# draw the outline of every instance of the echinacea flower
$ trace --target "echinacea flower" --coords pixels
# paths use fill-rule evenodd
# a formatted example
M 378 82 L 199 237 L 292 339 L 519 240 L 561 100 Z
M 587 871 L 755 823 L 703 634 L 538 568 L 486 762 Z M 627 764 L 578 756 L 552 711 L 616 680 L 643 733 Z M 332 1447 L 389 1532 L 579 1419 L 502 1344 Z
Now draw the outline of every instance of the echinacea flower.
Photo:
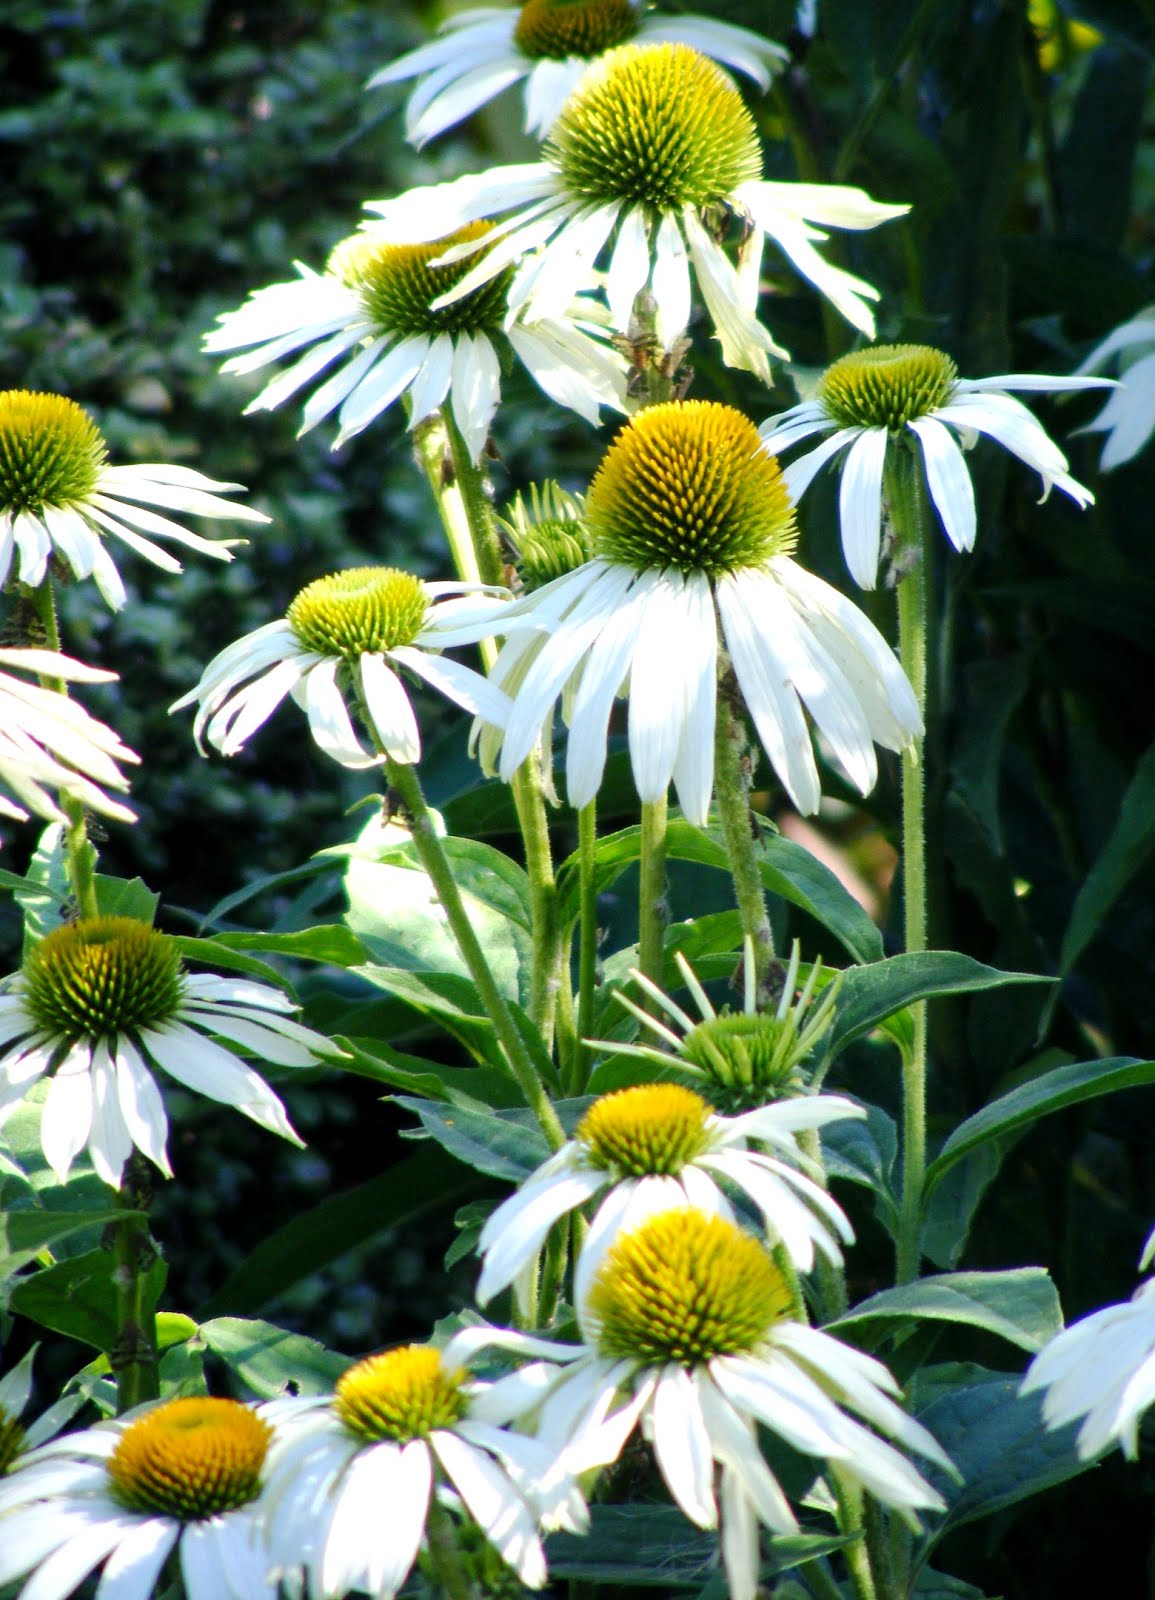
M 490 678 L 514 693 L 498 769 L 506 782 L 532 749 L 559 696 L 570 730 L 566 766 L 569 803 L 581 808 L 596 795 L 605 768 L 609 715 L 616 695 L 627 694 L 629 744 L 638 795 L 646 804 L 664 798 L 672 778 L 686 818 L 704 825 L 713 788 L 718 664 L 723 644 L 765 751 L 798 810 L 811 813 L 820 803 L 820 786 L 803 704 L 855 786 L 866 794 L 878 775 L 873 743 L 900 751 L 922 730 L 913 690 L 886 641 L 854 603 L 794 562 L 795 512 L 782 473 L 749 420 L 724 404 L 691 401 L 649 405 L 620 430 L 597 470 L 587 497 L 584 522 L 594 558 L 510 606 L 510 621 L 544 630 L 545 642 L 525 631 L 508 636 Z
M 538 1530 L 544 1515 L 534 1487 L 549 1478 L 554 1458 L 539 1442 L 502 1425 L 507 1419 L 499 1403 L 502 1385 L 475 1380 L 452 1344 L 443 1351 L 424 1345 L 408 1345 L 362 1360 L 343 1374 L 333 1395 L 275 1400 L 261 1410 L 276 1429 L 265 1496 L 267 1538 L 276 1572 L 308 1574 L 310 1595 L 339 1596 L 355 1588 L 379 1600 L 391 1600 L 408 1577 L 423 1541 L 433 1498 L 463 1508 L 524 1585 L 541 1588 L 548 1576 Z
M 313 739 L 328 756 L 350 769 L 364 769 L 390 759 L 409 765 L 420 759 L 420 734 L 399 670 L 405 669 L 467 710 L 498 726 L 504 725 L 509 700 L 475 670 L 435 654 L 442 648 L 486 638 L 502 627 L 501 605 L 468 597 L 475 586 L 453 582 L 426 584 L 397 568 L 351 568 L 314 581 L 295 596 L 284 619 L 267 624 L 226 648 L 207 666 L 198 685 L 169 708 L 172 712 L 198 701 L 194 730 L 198 746 L 204 737 L 225 755 L 235 755 L 289 693 L 306 711 Z M 344 698 L 346 692 L 373 735 L 375 748 L 367 752 L 360 742 Z
M 52 822 L 68 821 L 58 802 L 61 794 L 69 795 L 93 810 L 122 821 L 134 822 L 136 814 L 104 792 L 108 789 L 127 791 L 128 782 L 117 763 L 139 763 L 138 755 L 122 743 L 115 732 L 91 716 L 75 699 L 42 683 L 29 683 L 10 672 L 0 672 L 0 813 L 22 820 L 31 811 Z M 117 674 L 94 668 L 60 653 L 37 648 L 0 648 L 0 664 L 58 682 L 105 683 L 117 681 Z
M 1129 1301 L 1100 1308 L 1056 1334 L 1031 1362 L 1020 1390 L 1024 1395 L 1043 1390 L 1043 1419 L 1048 1428 L 1059 1428 L 1083 1418 L 1075 1443 L 1079 1457 L 1089 1461 L 1117 1443 L 1129 1460 L 1137 1459 L 1139 1421 L 1155 1399 L 1155 1281 L 1153 1277 L 1140 1285 Z M 1140 1271 L 1148 1269 L 1155 1250 L 1155 1233 L 1151 1234 L 1140 1262 Z
M 370 89 L 413 78 L 419 79 L 406 111 L 406 138 L 419 146 L 478 109 L 501 91 L 525 80 L 525 131 L 544 136 L 592 60 L 624 43 L 682 42 L 751 78 L 763 91 L 788 58 L 783 47 L 753 32 L 718 19 L 690 14 L 660 15 L 646 10 L 640 0 L 528 0 L 517 8 L 484 6 L 447 18 L 437 39 L 405 54 L 375 74 L 366 86 Z
M 831 1466 L 910 1522 L 920 1510 L 945 1508 L 941 1497 L 877 1430 L 950 1472 L 951 1465 L 935 1439 L 897 1405 L 898 1387 L 885 1365 L 800 1320 L 787 1280 L 763 1244 L 725 1219 L 685 1208 L 663 1212 L 618 1237 L 577 1306 L 584 1347 L 552 1382 L 538 1409 L 537 1437 L 557 1451 L 560 1469 L 577 1475 L 614 1461 L 637 1426 L 651 1442 L 661 1475 L 682 1512 L 701 1528 L 721 1528 L 721 1546 L 731 1600 L 753 1600 L 759 1583 L 759 1522 L 778 1533 L 795 1534 L 800 1528 L 782 1487 L 759 1447 L 758 1428 L 763 1427 L 815 1462 L 817 1473 Z
M 127 598 L 122 579 L 104 543 L 108 533 L 158 567 L 178 573 L 182 565 L 154 540 L 165 539 L 218 559 L 231 560 L 230 541 L 205 540 L 149 506 L 209 518 L 265 523 L 270 518 L 251 508 L 222 498 L 244 486 L 217 482 L 190 468 L 163 464 L 108 465 L 106 443 L 88 414 L 72 400 L 56 394 L 11 390 L 0 392 L 0 584 L 7 579 L 15 555 L 19 557 L 16 573 L 22 583 L 35 588 L 44 581 L 52 555 L 67 565 L 78 579 L 92 577 L 109 606 L 119 610 Z
M 203 343 L 208 353 L 243 350 L 224 363 L 222 371 L 245 374 L 296 352 L 306 352 L 276 377 L 246 406 L 246 413 L 275 408 L 335 366 L 304 404 L 302 434 L 336 411 L 339 427 L 333 449 L 360 432 L 404 393 L 409 395 L 411 428 L 447 403 L 475 461 L 482 454 L 500 397 L 502 354 L 507 345 L 549 397 L 598 426 L 601 406 L 625 411 L 625 361 L 607 340 L 601 303 L 576 292 L 549 317 L 507 313 L 508 268 L 450 305 L 432 309 L 465 275 L 470 264 L 435 265 L 440 255 L 464 241 L 483 251 L 491 226 L 480 221 L 451 232 L 452 225 L 415 243 L 393 242 L 373 223 L 336 245 L 321 275 L 298 263 L 299 278 L 256 290 L 239 309 L 223 315 Z
M 28 1453 L 55 1436 L 85 1402 L 85 1396 L 78 1392 L 64 1395 L 25 1426 L 21 1419 L 30 1401 L 33 1384 L 33 1366 L 39 1346 L 35 1345 L 0 1380 L 0 1480 Z
M 846 448 L 840 484 L 841 539 L 848 569 L 860 588 L 875 588 L 881 551 L 883 483 L 888 454 L 900 448 L 920 450 L 930 495 L 951 545 L 961 552 L 974 548 L 977 526 L 973 487 L 963 453 L 981 433 L 989 436 L 1041 475 L 1045 497 L 1057 486 L 1083 508 L 1095 497 L 1069 474 L 1067 459 L 1028 409 L 1008 391 L 1058 392 L 1109 386 L 1111 380 L 1012 373 L 980 379 L 959 379 L 954 361 L 943 352 L 921 345 L 879 345 L 843 356 L 822 374 L 816 396 L 767 421 L 760 429 L 767 449 L 779 454 L 812 434 L 828 434 L 818 446 L 784 469 L 792 497 L 798 501 L 824 464 Z
M 261 1543 L 257 1520 L 258 1500 L 271 1429 L 250 1407 L 234 1400 L 193 1397 L 139 1409 L 40 1446 L 0 1480 L 0 1588 L 26 1576 L 21 1595 L 31 1600 L 65 1600 L 103 1563 L 99 1592 L 107 1600 L 144 1600 L 155 1591 L 170 1555 L 178 1559 L 186 1600 L 275 1600 L 276 1585 L 267 1578 L 268 1557 Z
M 821 958 L 814 962 L 800 996 L 794 999 L 802 956 L 795 940 L 775 1011 L 758 1010 L 753 942 L 748 935 L 744 945 L 744 1001 L 742 1011 L 716 1010 L 683 953 L 675 950 L 674 961 L 700 1012 L 697 1021 L 638 968 L 630 968 L 630 975 L 667 1017 L 647 1012 L 619 988 L 613 995 L 665 1048 L 649 1043 L 587 1041 L 608 1051 L 636 1056 L 691 1083 L 716 1109 L 730 1112 L 747 1110 L 806 1093 L 804 1065 L 832 1024 L 842 974 L 835 974 L 814 1000 L 822 974 Z
M 743 1194 L 774 1245 L 782 1245 L 797 1268 L 810 1271 L 817 1251 L 835 1264 L 842 1261 L 838 1240 L 853 1241 L 853 1230 L 837 1202 L 801 1170 L 807 1163 L 795 1136 L 799 1131 L 865 1115 L 861 1107 L 839 1096 L 811 1095 L 771 1103 L 732 1118 L 720 1115 L 696 1092 L 675 1082 L 632 1086 L 600 1096 L 586 1111 L 570 1140 L 544 1162 L 487 1220 L 478 1243 L 484 1262 L 476 1296 L 481 1304 L 515 1280 L 521 1300 L 525 1300 L 528 1274 L 551 1227 L 565 1214 L 603 1194 L 578 1263 L 576 1289 L 579 1299 L 615 1239 L 655 1212 L 687 1205 L 734 1220 L 734 1213 L 721 1185 L 727 1182 Z
M 0 1122 L 42 1077 L 49 1077 L 39 1128 L 45 1160 L 63 1184 L 75 1158 L 86 1145 L 98 1175 L 119 1188 L 123 1165 L 135 1146 L 168 1177 L 167 1116 L 151 1067 L 158 1067 L 192 1091 L 232 1106 L 268 1130 L 300 1145 L 282 1104 L 263 1079 L 234 1053 L 239 1048 L 281 1066 L 300 1067 L 339 1053 L 325 1037 L 291 1019 L 294 1006 L 279 990 L 252 980 L 185 971 L 175 940 L 133 917 L 84 918 L 56 929 L 32 946 L 21 969 L 0 983 Z
M 1093 349 L 1075 371 L 1075 377 L 1098 372 L 1117 364 L 1120 383 L 1109 395 L 1102 411 L 1079 431 L 1106 433 L 1099 465 L 1103 471 L 1111 471 L 1125 464 L 1141 452 L 1155 431 L 1155 307 L 1148 307 L 1115 329 Z
M 816 224 L 867 230 L 905 213 L 907 206 L 878 203 L 858 188 L 764 181 L 758 129 L 727 74 L 686 44 L 658 44 L 615 48 L 588 70 L 551 129 L 540 162 L 493 169 L 367 205 L 381 216 L 392 239 L 429 239 L 482 218 L 504 217 L 496 244 L 434 304 L 447 306 L 521 261 L 509 290 L 509 305 L 537 318 L 563 310 L 616 233 L 607 268 L 606 291 L 613 328 L 627 333 L 636 296 L 648 286 L 655 302 L 657 339 L 668 350 L 685 327 L 691 312 L 691 265 L 727 362 L 769 380 L 768 355 L 785 355 L 756 317 L 764 238 L 772 238 L 796 267 L 854 326 L 873 337 L 874 319 L 867 302 L 879 298 L 873 286 L 825 261 L 814 246 L 828 237 Z M 747 226 L 735 267 L 717 240 L 734 214 Z M 442 259 L 458 259 L 477 251 L 477 244 L 466 240 Z

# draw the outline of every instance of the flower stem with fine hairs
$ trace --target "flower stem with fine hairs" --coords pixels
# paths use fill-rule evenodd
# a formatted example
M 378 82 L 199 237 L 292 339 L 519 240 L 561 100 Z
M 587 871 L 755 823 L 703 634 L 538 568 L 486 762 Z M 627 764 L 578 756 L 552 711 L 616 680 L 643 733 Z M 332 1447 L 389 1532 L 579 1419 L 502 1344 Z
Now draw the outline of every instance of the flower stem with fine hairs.
M 385 763 L 387 781 L 405 806 L 416 852 L 435 888 L 460 951 L 507 1058 L 510 1069 L 552 1149 L 558 1149 L 565 1141 L 564 1133 L 511 1012 L 495 980 L 471 922 L 447 856 L 443 850 L 414 768 L 387 757 Z
M 434 1493 L 430 1497 L 426 1519 L 425 1544 L 437 1594 L 445 1600 L 474 1600 L 475 1589 L 462 1560 L 453 1519 Z
M 664 795 L 660 800 L 643 803 L 641 809 L 638 966 L 640 971 L 658 985 L 662 985 L 664 936 L 667 917 L 666 874 L 667 799 Z
M 913 451 L 890 444 L 887 454 L 886 491 L 896 542 L 896 558 L 902 572 L 897 591 L 900 659 L 925 718 L 927 696 L 928 540 L 928 506 L 918 458 Z M 927 1002 L 912 1004 L 913 1042 L 903 1061 L 903 1187 L 897 1251 L 897 1282 L 909 1282 L 918 1276 L 926 1154 Z M 906 749 L 902 757 L 902 859 L 905 948 L 908 953 L 923 952 L 927 946 L 927 887 L 925 841 L 925 781 L 922 738 Z
M 574 1057 L 574 1066 L 567 1088 L 572 1095 L 584 1093 L 589 1052 L 583 1041 L 593 1033 L 594 994 L 597 978 L 597 958 L 598 940 L 595 853 L 597 838 L 596 799 L 578 810 L 579 895 L 580 899 L 579 930 L 577 1042 Z
M 145 1215 L 151 1192 L 148 1164 L 144 1157 L 134 1151 L 125 1165 L 122 1189 L 117 1199 L 122 1213 L 111 1225 L 111 1248 L 114 1259 L 113 1278 L 116 1312 L 116 1341 L 107 1355 L 117 1383 L 117 1411 L 119 1415 L 159 1395 L 158 1362 L 155 1331 L 155 1300 L 147 1275 L 157 1256 Z
M 762 996 L 768 967 L 774 958 L 774 944 L 756 852 L 747 782 L 742 757 L 743 736 L 741 726 L 733 714 L 724 682 L 718 696 L 715 736 L 715 800 L 744 934 L 752 938 L 757 995 Z

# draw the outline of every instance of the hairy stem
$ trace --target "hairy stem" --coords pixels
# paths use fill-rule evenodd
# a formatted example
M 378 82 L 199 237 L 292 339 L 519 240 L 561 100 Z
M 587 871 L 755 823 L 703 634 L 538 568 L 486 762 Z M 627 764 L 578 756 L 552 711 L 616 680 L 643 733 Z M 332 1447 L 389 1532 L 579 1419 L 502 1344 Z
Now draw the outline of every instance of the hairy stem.
M 766 974 L 775 954 L 773 938 L 756 852 L 748 785 L 743 759 L 745 740 L 742 728 L 732 711 L 724 686 L 718 698 L 715 734 L 715 799 L 743 931 L 752 938 L 757 994 L 764 994 Z
M 126 1163 L 118 1203 L 123 1214 L 111 1224 L 111 1245 L 114 1261 L 112 1278 L 115 1292 L 116 1340 L 108 1355 L 117 1383 L 117 1410 L 119 1415 L 142 1403 L 159 1397 L 154 1297 L 147 1276 L 157 1254 L 145 1215 L 151 1196 L 151 1182 L 147 1160 L 135 1151 Z
M 660 986 L 663 980 L 663 958 L 664 936 L 667 918 L 666 885 L 666 849 L 667 801 L 664 795 L 660 800 L 643 803 L 641 810 L 638 965 L 643 974 Z

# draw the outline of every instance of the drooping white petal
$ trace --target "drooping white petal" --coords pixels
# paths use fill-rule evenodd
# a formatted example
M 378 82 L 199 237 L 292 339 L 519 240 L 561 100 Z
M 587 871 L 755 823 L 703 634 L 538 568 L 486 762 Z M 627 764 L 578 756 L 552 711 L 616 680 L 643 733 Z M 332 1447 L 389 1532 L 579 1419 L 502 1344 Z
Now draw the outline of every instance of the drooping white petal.
M 636 295 L 645 285 L 649 276 L 650 262 L 648 227 L 645 208 L 639 204 L 624 212 L 620 219 L 618 236 L 607 277 L 607 299 L 614 327 L 628 329 Z
M 354 770 L 361 770 L 380 764 L 384 758 L 376 753 L 366 752 L 358 739 L 336 681 L 340 662 L 333 657 L 321 661 L 308 672 L 302 685 L 311 733 L 315 741 L 324 752 L 342 765 Z
M 841 475 L 839 500 L 841 535 L 844 555 L 851 575 L 861 588 L 872 589 L 876 586 L 881 547 L 882 486 L 884 464 L 889 438 L 886 428 L 862 429 L 849 450 Z
M 717 1524 L 717 1510 L 713 1489 L 713 1457 L 697 1389 L 688 1371 L 679 1364 L 669 1364 L 662 1370 L 655 1388 L 650 1411 L 656 1460 L 671 1494 L 687 1517 L 701 1528 L 714 1528 Z
M 412 764 L 420 759 L 421 747 L 417 721 L 404 686 L 382 655 L 371 653 L 360 656 L 358 669 L 368 711 L 382 748 L 393 759 L 402 764 Z M 415 650 L 412 655 L 421 656 Z
M 907 425 L 919 437 L 926 469 L 928 488 L 949 539 L 956 550 L 964 552 L 974 548 L 977 526 L 973 486 L 960 448 L 948 429 L 932 416 L 912 418 Z
M 455 336 L 453 367 L 450 388 L 450 403 L 454 418 L 465 440 L 472 460 L 478 461 L 485 448 L 500 396 L 500 363 L 491 341 L 485 334 L 462 331 Z

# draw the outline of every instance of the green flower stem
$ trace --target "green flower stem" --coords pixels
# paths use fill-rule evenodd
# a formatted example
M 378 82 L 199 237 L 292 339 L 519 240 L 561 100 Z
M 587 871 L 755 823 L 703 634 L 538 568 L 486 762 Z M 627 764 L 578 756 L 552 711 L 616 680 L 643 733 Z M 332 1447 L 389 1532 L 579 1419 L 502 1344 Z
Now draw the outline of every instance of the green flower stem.
M 506 577 L 504 561 L 483 477 L 473 460 L 448 407 L 437 418 L 421 423 L 415 431 L 416 447 L 444 527 L 455 569 L 462 581 L 502 585 Z M 539 760 L 535 752 L 512 777 L 511 788 L 523 840 L 530 891 L 533 952 L 528 1010 L 549 1048 L 552 1039 L 564 958 L 562 931 L 558 925 L 556 883 Z M 493 639 L 481 640 L 479 649 L 485 670 L 491 671 L 498 652 Z M 569 1055 L 575 1048 L 570 1027 L 565 1042 Z
M 120 1415 L 135 1406 L 158 1397 L 159 1387 L 154 1300 L 146 1275 L 157 1257 L 145 1215 L 151 1192 L 148 1164 L 136 1151 L 125 1164 L 122 1189 L 117 1198 L 122 1215 L 111 1225 L 111 1247 L 114 1259 L 112 1278 L 115 1290 L 116 1340 L 107 1355 L 117 1383 L 117 1410 Z
M 80 917 L 96 917 L 99 913 L 95 882 L 96 852 L 90 841 L 84 807 L 81 800 L 61 792 L 58 796 L 60 807 L 68 820 L 64 836 L 64 845 L 70 881 Z M 23 591 L 30 600 L 41 629 L 44 648 L 60 654 L 62 646 L 51 579 L 47 578 L 39 587 Z M 41 674 L 40 681 L 43 687 L 67 697 L 69 692 L 65 680 Z
M 597 838 L 596 801 L 592 801 L 578 811 L 579 894 L 580 898 L 577 1041 L 574 1056 L 574 1069 L 567 1087 L 571 1095 L 584 1093 L 588 1072 L 589 1051 L 584 1041 L 592 1035 L 597 966 L 598 936 L 595 867 L 595 853 Z
M 744 731 L 732 711 L 729 695 L 724 684 L 718 697 L 715 737 L 715 799 L 744 935 L 750 934 L 753 944 L 757 995 L 763 995 L 768 969 L 775 956 L 772 932 L 756 853 L 747 779 L 743 769 Z
M 896 539 L 896 557 L 903 575 L 898 584 L 899 656 L 925 718 L 927 697 L 928 541 L 928 507 L 919 463 L 913 451 L 891 443 L 887 452 L 886 491 Z M 924 1000 L 911 1006 L 914 1034 L 913 1044 L 903 1061 L 903 1188 L 897 1252 L 897 1281 L 905 1284 L 918 1276 L 926 1145 L 927 1004 Z M 901 778 L 903 895 L 906 951 L 911 954 L 927 949 L 927 911 L 923 743 L 921 739 L 903 753 Z
M 463 1561 L 453 1519 L 434 1493 L 430 1498 L 426 1519 L 426 1547 L 436 1593 L 446 1600 L 475 1600 L 476 1590 Z
M 822 1324 L 828 1322 L 844 1314 L 848 1308 L 848 1294 L 844 1270 L 827 1259 L 821 1252 L 816 1252 L 814 1276 Z M 800 1147 L 815 1169 L 814 1176 L 824 1187 L 828 1188 L 818 1129 L 800 1130 L 796 1136 Z
M 864 1495 L 859 1485 L 835 1463 L 830 1463 L 830 1474 L 838 1507 L 837 1521 L 840 1532 L 857 1536 L 840 1551 L 847 1564 L 855 1600 L 896 1600 L 896 1591 L 879 1589 L 876 1585 L 869 1552 L 864 1537 Z
M 638 966 L 642 973 L 660 986 L 663 980 L 663 959 L 664 937 L 667 918 L 666 873 L 667 800 L 664 795 L 660 800 L 643 803 L 641 811 Z
M 541 1082 L 513 1016 L 495 980 L 468 915 L 449 862 L 439 840 L 415 770 L 388 757 L 385 766 L 388 783 L 399 796 L 408 814 L 415 849 L 435 888 L 463 958 L 528 1106 L 532 1109 L 552 1149 L 558 1149 L 566 1139 L 548 1095 Z

